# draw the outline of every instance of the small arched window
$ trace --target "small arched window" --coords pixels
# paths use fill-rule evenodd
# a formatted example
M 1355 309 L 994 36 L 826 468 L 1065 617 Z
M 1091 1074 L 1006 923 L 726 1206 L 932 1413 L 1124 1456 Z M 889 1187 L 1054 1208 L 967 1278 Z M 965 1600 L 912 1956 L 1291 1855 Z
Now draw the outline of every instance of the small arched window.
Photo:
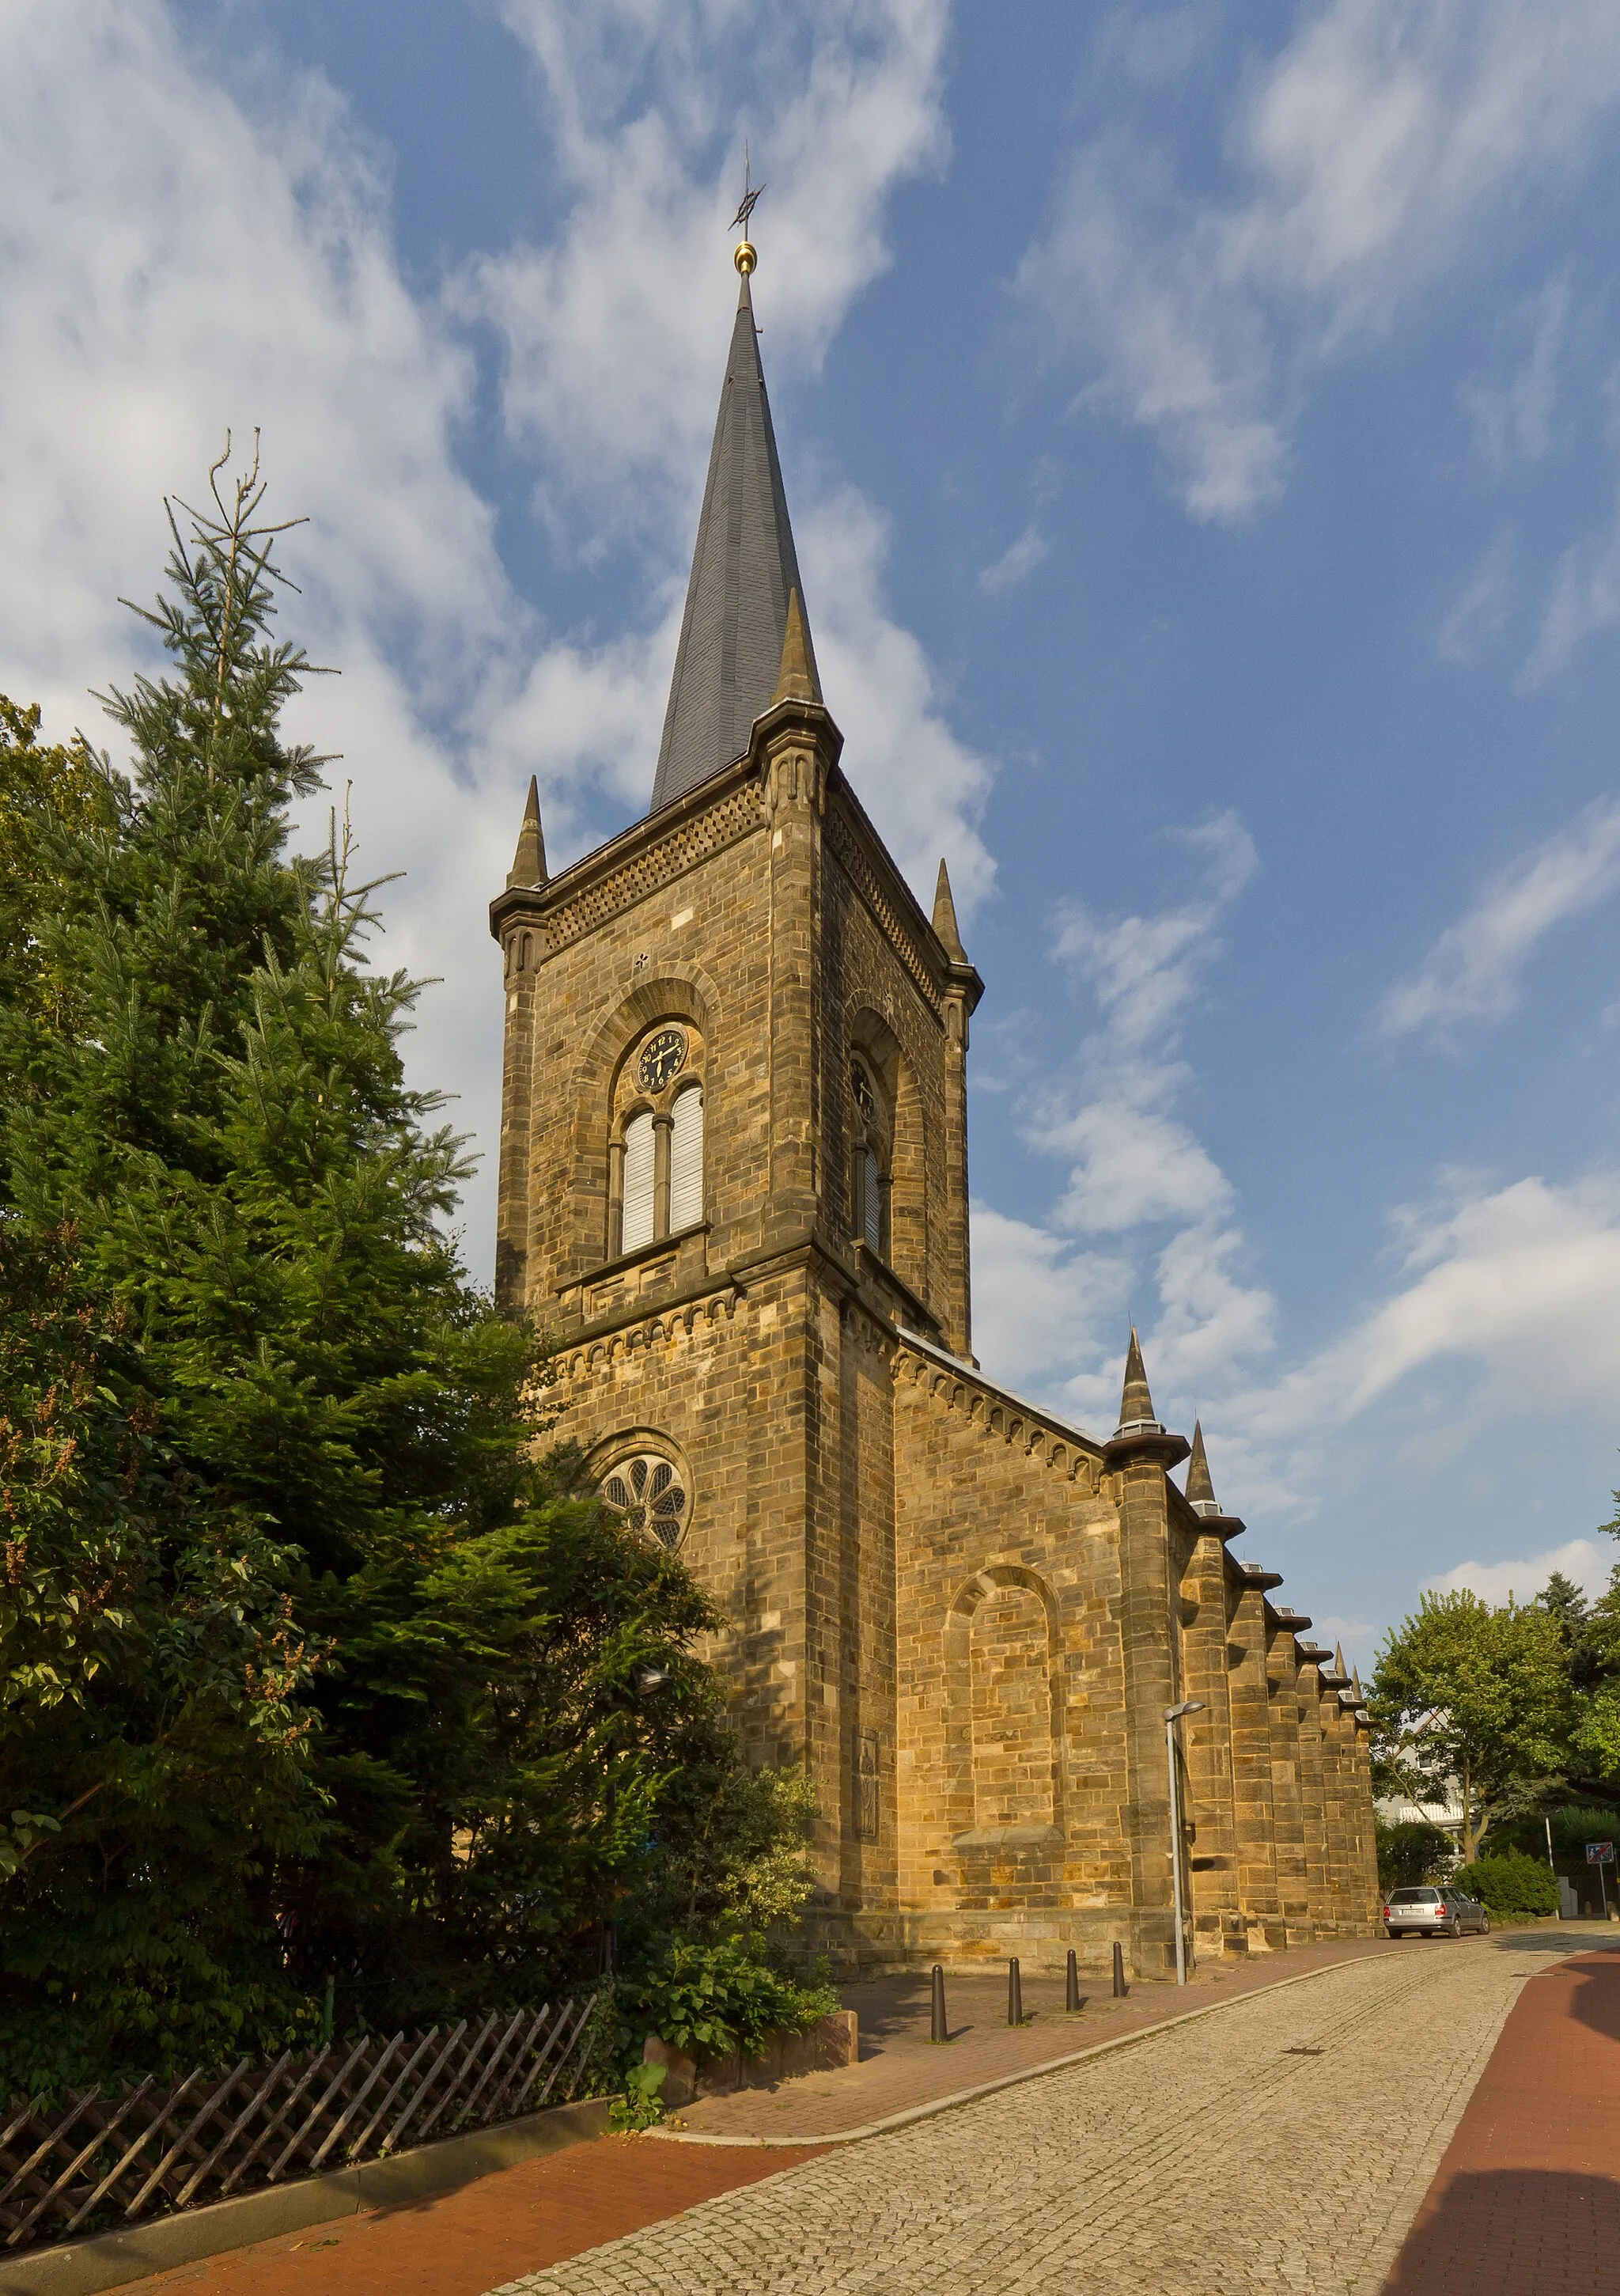
M 694 1086 L 680 1093 L 674 1103 L 670 1147 L 669 1230 L 674 1234 L 703 1218 L 703 1103 L 701 1088 Z
M 655 1168 L 655 1139 L 653 1117 L 645 1110 L 631 1119 L 625 1129 L 623 1196 L 622 1250 L 627 1253 L 652 1242 L 654 1234 Z
M 861 1059 L 850 1062 L 850 1086 L 855 1110 L 855 1126 L 851 1159 L 852 1234 L 877 1256 L 883 1257 L 888 1251 L 886 1158 L 888 1143 L 883 1108 L 871 1075 Z

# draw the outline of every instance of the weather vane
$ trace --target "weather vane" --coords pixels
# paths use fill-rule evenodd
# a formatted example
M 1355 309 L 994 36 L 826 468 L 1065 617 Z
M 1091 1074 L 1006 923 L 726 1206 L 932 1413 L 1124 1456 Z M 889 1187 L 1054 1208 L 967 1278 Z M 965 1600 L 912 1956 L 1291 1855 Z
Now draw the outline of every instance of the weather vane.
M 748 142 L 745 138 L 745 180 L 743 195 L 730 228 L 740 229 L 745 234 L 735 250 L 733 259 L 738 271 L 746 278 L 757 266 L 757 252 L 747 235 L 749 223 L 754 208 L 766 185 L 751 188 L 751 170 Z

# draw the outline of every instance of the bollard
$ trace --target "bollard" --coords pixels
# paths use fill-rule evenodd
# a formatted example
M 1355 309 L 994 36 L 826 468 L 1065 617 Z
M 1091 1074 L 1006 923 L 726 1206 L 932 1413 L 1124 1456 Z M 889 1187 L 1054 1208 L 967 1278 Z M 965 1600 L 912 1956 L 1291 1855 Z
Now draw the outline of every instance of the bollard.
M 931 2043 L 943 2044 L 949 2040 L 945 2004 L 944 1973 L 942 1966 L 937 1964 L 932 1968 L 932 2003 Z
M 1073 1948 L 1068 1951 L 1066 1979 L 1066 2013 L 1076 2014 L 1082 2008 L 1076 1952 Z
M 1024 2022 L 1021 1999 L 1021 1982 L 1019 1959 L 1012 1957 L 1009 1963 L 1008 2021 L 1009 2027 L 1020 2025 Z
M 1113 1946 L 1113 1994 L 1116 1998 L 1124 1998 L 1127 1991 L 1125 1976 L 1123 1946 L 1117 1939 Z

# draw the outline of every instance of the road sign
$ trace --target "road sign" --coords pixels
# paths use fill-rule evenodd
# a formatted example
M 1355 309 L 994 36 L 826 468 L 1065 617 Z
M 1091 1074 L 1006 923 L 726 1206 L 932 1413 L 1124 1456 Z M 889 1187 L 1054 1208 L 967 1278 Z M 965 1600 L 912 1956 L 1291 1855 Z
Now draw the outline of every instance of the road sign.
M 1589 1863 L 1600 1865 L 1616 1863 L 1616 1847 L 1612 1841 L 1589 1842 L 1586 1846 L 1586 1858 Z

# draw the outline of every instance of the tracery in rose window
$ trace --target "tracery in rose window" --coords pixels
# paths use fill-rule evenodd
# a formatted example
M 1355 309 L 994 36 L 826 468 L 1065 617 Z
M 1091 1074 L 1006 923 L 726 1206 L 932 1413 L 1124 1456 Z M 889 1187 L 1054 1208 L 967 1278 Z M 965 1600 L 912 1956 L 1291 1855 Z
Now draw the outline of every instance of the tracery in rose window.
M 602 1498 L 633 1529 L 653 1536 L 673 1551 L 679 1545 L 686 1529 L 689 1500 L 683 1479 L 669 1459 L 650 1452 L 618 1462 L 601 1484 Z

